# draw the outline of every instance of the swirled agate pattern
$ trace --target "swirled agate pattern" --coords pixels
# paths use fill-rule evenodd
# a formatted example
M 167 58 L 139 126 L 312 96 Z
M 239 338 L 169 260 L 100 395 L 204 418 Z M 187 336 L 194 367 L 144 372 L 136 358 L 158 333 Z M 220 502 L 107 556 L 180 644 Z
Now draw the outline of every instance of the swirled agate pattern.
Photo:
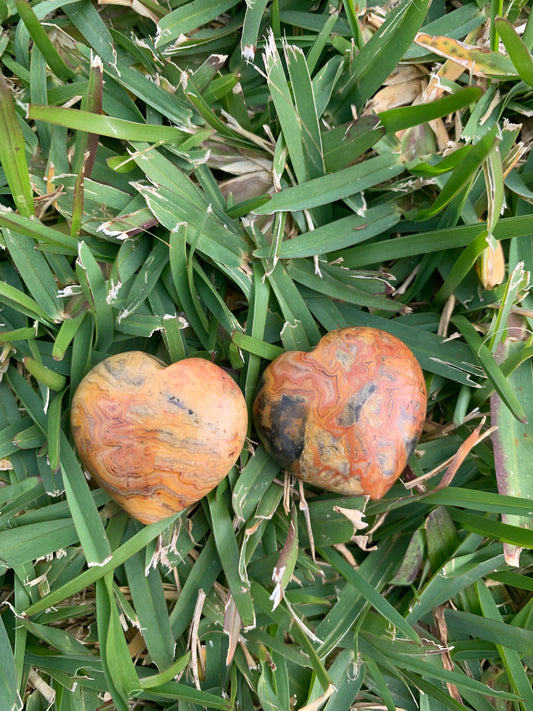
M 213 363 L 201 358 L 190 358 L 166 366 L 157 359 L 145 353 L 134 351 L 111 356 L 92 369 L 81 382 L 73 399 L 71 414 L 72 434 L 81 459 L 87 470 L 100 486 L 131 515 L 144 523 L 160 520 L 197 502 L 220 482 L 235 463 L 243 447 L 247 429 L 247 412 L 244 398 L 238 386 L 225 371 Z
M 423 373 L 413 353 L 401 340 L 381 330 L 364 327 L 337 329 L 323 337 L 312 352 L 293 351 L 282 354 L 267 367 L 253 406 L 255 428 L 264 446 L 281 465 L 311 485 L 347 495 L 367 495 L 373 499 L 380 499 L 400 476 L 417 444 L 425 418 L 427 397 Z

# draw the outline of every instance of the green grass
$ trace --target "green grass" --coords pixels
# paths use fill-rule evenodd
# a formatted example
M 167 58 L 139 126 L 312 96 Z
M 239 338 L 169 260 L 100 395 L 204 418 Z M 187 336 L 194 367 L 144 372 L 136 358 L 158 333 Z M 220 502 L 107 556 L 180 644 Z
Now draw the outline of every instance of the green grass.
M 529 118 L 533 109 L 533 13 L 525 0 L 453 3 L 405 0 L 381 8 L 377 3 L 209 0 L 107 4 L 80 0 L 0 0 L 0 578 L 0 709 L 199 709 L 345 711 L 358 708 L 525 711 L 533 710 L 533 560 L 532 375 L 533 167 Z M 369 503 L 297 486 L 258 445 L 253 431 L 237 465 L 215 491 L 191 510 L 164 522 L 143 526 L 122 513 L 103 491 L 89 487 L 72 444 L 68 423 L 71 397 L 87 370 L 107 355 L 140 348 L 169 363 L 195 354 L 213 359 L 234 374 L 250 407 L 262 370 L 285 349 L 310 350 L 327 330 L 352 325 L 383 327 L 411 347 L 424 370 L 429 395 L 426 427 L 408 471 L 383 500 Z M 358 530 L 353 513 L 364 508 L 366 527 Z M 279 605 L 273 604 L 275 570 Z

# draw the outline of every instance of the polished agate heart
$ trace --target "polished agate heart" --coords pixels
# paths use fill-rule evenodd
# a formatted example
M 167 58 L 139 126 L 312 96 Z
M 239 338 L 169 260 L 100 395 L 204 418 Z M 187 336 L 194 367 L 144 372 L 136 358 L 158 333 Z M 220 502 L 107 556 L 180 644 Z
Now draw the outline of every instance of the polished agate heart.
M 406 345 L 388 333 L 373 328 L 356 327 L 335 330 L 324 336 L 312 353 L 293 351 L 282 354 L 267 367 L 253 407 L 255 427 L 261 441 L 276 461 L 309 484 L 346 495 L 367 495 L 373 499 L 381 498 L 401 474 L 417 444 L 425 417 L 427 395 L 422 371 L 415 357 Z
M 235 463 L 242 449 L 247 431 L 247 411 L 244 398 L 238 386 L 226 372 L 212 362 L 199 358 L 190 358 L 166 366 L 157 359 L 147 354 L 135 351 L 111 356 L 100 363 L 85 376 L 74 394 L 71 413 L 72 434 L 81 459 L 87 470 L 100 486 L 131 515 L 144 524 L 160 520 L 197 502 L 220 482 Z

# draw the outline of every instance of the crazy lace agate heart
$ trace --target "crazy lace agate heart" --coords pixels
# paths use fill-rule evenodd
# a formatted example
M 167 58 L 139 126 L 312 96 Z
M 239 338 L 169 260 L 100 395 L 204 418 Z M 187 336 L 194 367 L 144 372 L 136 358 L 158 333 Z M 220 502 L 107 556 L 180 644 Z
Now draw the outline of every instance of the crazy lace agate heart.
M 282 354 L 267 367 L 253 407 L 255 427 L 261 441 L 277 462 L 309 484 L 346 495 L 367 495 L 373 499 L 380 499 L 400 476 L 417 444 L 425 418 L 427 397 L 423 373 L 414 355 L 404 343 L 384 331 L 365 327 L 355 327 L 335 330 L 324 336 L 312 352 L 293 351 Z
M 131 515 L 143 523 L 160 520 L 195 503 L 217 486 L 235 463 L 243 447 L 247 430 L 247 408 L 241 391 L 230 375 L 213 363 L 200 358 L 190 358 L 166 366 L 151 355 L 136 351 L 111 356 L 100 363 L 85 376 L 75 393 L 71 413 L 72 434 L 81 459 L 88 471 L 100 486 Z

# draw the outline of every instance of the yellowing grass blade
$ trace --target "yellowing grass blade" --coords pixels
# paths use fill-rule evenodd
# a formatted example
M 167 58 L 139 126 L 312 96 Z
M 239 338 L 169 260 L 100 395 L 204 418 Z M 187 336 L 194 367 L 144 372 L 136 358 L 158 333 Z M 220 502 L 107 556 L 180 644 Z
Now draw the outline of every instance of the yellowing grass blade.
M 444 58 L 452 60 L 462 66 L 476 76 L 485 76 L 497 78 L 503 78 L 516 77 L 517 72 L 510 58 L 500 53 L 475 46 L 444 36 L 433 36 L 423 33 L 418 33 L 414 41 L 420 46 L 431 51 Z

